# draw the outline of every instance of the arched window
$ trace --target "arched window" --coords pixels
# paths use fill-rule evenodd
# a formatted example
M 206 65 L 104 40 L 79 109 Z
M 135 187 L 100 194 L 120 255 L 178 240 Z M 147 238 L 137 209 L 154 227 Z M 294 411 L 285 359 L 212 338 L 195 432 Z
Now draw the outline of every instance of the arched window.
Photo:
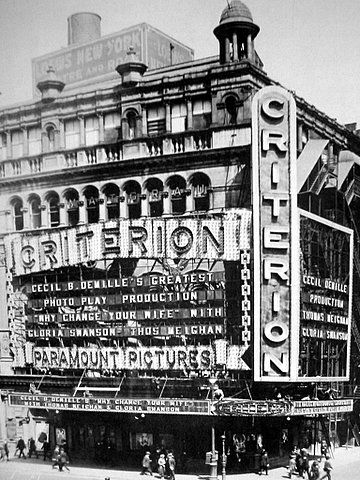
M 48 223 L 51 227 L 55 227 L 59 226 L 60 222 L 59 196 L 57 194 L 53 193 L 49 195 L 48 195 L 47 199 L 48 205 Z
M 55 149 L 55 128 L 51 125 L 46 128 L 46 135 L 48 151 L 54 151 Z
M 66 192 L 64 196 L 66 204 L 66 207 L 68 215 L 68 222 L 69 226 L 74 226 L 78 224 L 79 220 L 79 195 L 77 191 L 73 189 L 70 189 L 70 190 Z
M 13 201 L 12 205 L 13 213 L 14 227 L 16 231 L 23 230 L 24 226 L 23 209 L 23 203 L 21 199 L 17 199 Z
M 99 219 L 99 193 L 97 188 L 93 187 L 89 187 L 85 189 L 84 194 L 86 200 L 87 222 L 90 223 L 98 223 Z
M 225 107 L 227 114 L 227 119 L 226 123 L 229 124 L 236 124 L 237 122 L 237 98 L 233 95 L 228 95 L 225 99 Z
M 209 190 L 210 186 L 210 181 L 208 176 L 202 173 L 197 173 L 192 176 L 190 181 L 194 203 L 194 211 L 208 211 L 210 207 L 210 194 Z
M 186 182 L 184 178 L 178 175 L 169 178 L 167 182 L 169 189 L 171 204 L 171 210 L 173 214 L 181 214 L 185 213 L 186 209 Z
M 128 209 L 128 218 L 133 219 L 140 218 L 141 214 L 141 200 L 140 196 L 141 192 L 141 188 L 138 182 L 130 181 L 125 184 L 123 189 L 125 193 L 126 202 Z
M 118 186 L 113 184 L 108 184 L 104 189 L 107 213 L 107 220 L 110 220 L 119 218 L 120 214 L 119 201 L 120 203 L 120 191 Z
M 40 228 L 41 226 L 41 201 L 39 197 L 35 196 L 30 199 L 29 203 L 30 211 L 30 224 L 31 228 Z
M 137 135 L 137 116 L 135 112 L 133 111 L 129 111 L 126 116 L 128 127 L 128 139 L 134 139 Z
M 150 178 L 146 183 L 147 196 L 148 200 L 149 208 L 149 213 L 150 217 L 157 217 L 162 216 L 163 212 L 163 182 L 156 178 Z

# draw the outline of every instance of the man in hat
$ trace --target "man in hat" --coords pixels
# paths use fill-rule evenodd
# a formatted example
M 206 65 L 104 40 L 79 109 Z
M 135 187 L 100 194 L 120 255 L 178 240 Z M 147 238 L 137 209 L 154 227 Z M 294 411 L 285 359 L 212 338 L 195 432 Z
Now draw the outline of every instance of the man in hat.
M 176 463 L 175 458 L 172 452 L 169 452 L 168 455 L 167 459 L 169 470 L 169 480 L 175 480 L 175 469 Z
M 150 451 L 146 451 L 142 461 L 142 470 L 140 474 L 143 475 L 150 473 L 151 476 L 152 474 L 152 470 L 151 465 L 152 461 L 150 457 Z

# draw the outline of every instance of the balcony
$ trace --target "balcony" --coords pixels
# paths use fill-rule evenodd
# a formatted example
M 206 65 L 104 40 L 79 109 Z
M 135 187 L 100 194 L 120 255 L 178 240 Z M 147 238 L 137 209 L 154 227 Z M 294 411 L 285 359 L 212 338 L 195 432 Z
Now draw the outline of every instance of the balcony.
M 0 179 L 10 179 L 35 175 L 100 164 L 104 164 L 139 158 L 159 157 L 163 155 L 172 155 L 183 154 L 187 152 L 199 152 L 214 149 L 251 145 L 251 127 L 247 124 L 243 126 L 219 127 L 212 129 L 188 131 L 173 134 L 169 133 L 152 137 L 144 137 L 131 140 L 125 140 L 111 144 L 91 146 L 86 146 L 70 150 L 61 150 L 28 157 L 14 159 L 6 159 L 0 163 Z

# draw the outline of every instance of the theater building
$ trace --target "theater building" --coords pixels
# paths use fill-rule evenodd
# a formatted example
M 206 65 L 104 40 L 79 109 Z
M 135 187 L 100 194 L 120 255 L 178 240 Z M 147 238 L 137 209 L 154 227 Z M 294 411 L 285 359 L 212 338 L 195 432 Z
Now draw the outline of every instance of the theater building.
M 0 110 L 0 385 L 1 391 L 0 436 L 14 442 L 19 436 L 35 438 L 40 449 L 45 437 L 54 445 L 65 441 L 73 458 L 105 464 L 136 465 L 145 450 L 173 449 L 181 469 L 204 469 L 205 453 L 215 447 L 219 451 L 223 432 L 229 468 L 252 467 L 259 447 L 264 444 L 272 457 L 286 457 L 294 443 L 316 451 L 322 439 L 336 447 L 356 428 L 354 388 L 359 381 L 359 272 L 358 231 L 360 140 L 355 127 L 341 125 L 268 77 L 254 46 L 260 29 L 244 3 L 234 0 L 223 11 L 214 32 L 220 46 L 217 56 L 194 61 L 192 50 L 145 23 L 105 37 L 100 37 L 100 18 L 87 12 L 69 18 L 69 47 L 33 60 L 34 99 L 23 105 Z

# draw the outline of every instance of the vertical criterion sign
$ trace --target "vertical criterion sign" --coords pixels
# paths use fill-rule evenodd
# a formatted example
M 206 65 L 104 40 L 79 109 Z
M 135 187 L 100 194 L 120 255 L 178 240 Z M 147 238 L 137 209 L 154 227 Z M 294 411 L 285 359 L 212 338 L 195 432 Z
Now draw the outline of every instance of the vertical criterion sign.
M 258 91 L 253 100 L 252 113 L 252 171 L 254 266 L 254 381 L 273 381 L 296 380 L 298 364 L 299 320 L 299 225 L 297 205 L 296 158 L 296 106 L 293 96 L 283 88 L 276 86 L 269 86 Z

